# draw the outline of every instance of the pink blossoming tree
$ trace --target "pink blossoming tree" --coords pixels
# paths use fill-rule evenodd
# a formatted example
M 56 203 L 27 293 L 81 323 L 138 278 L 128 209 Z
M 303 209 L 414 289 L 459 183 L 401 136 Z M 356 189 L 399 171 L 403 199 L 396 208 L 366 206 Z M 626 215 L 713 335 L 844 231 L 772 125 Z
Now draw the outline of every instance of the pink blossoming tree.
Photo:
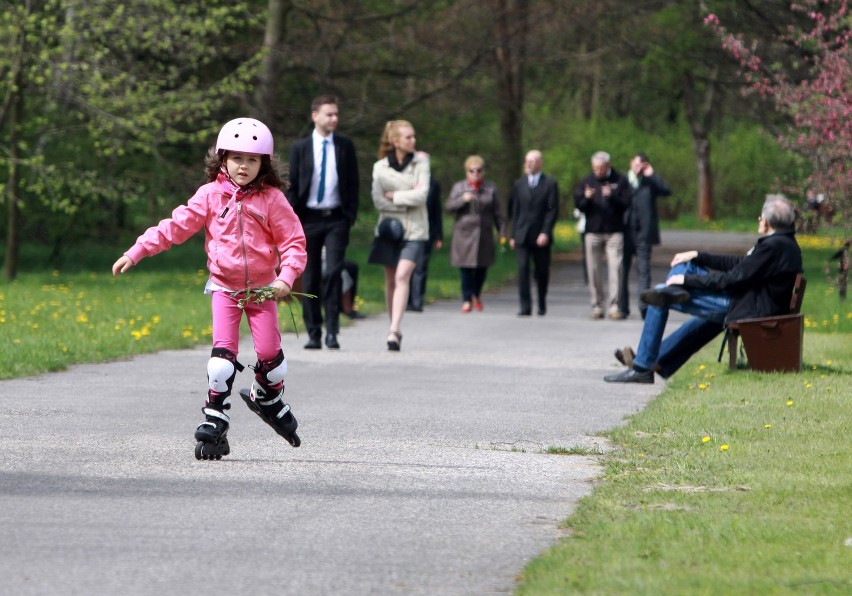
M 794 50 L 804 69 L 797 70 L 791 65 L 784 67 L 774 60 L 771 65 L 760 53 L 756 42 L 747 43 L 742 35 L 731 33 L 714 13 L 708 13 L 704 22 L 721 36 L 723 47 L 739 62 L 744 94 L 755 94 L 773 103 L 777 110 L 788 117 L 787 128 L 776 138 L 781 145 L 798 153 L 809 161 L 813 170 L 803 186 L 828 194 L 836 210 L 847 212 L 852 201 L 852 54 L 850 50 L 850 27 L 852 20 L 848 11 L 848 0 L 802 0 L 790 5 L 791 21 L 796 17 L 804 17 L 805 27 L 789 24 L 778 40 Z M 804 195 L 805 188 L 796 188 L 800 195 Z M 849 225 L 849 217 L 843 217 L 844 224 Z

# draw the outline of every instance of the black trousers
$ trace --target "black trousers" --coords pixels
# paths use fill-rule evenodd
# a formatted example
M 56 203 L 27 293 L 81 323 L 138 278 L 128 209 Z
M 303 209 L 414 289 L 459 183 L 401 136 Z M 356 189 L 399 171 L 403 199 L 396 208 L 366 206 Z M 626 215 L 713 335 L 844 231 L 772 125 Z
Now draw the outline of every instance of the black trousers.
M 532 263 L 532 276 L 536 282 L 538 298 L 538 309 L 542 312 L 546 311 L 546 299 L 549 282 L 549 274 L 551 259 L 551 245 L 543 247 L 515 245 L 517 264 L 517 270 L 520 312 L 531 312 L 531 270 L 530 266 Z
M 321 338 L 323 321 L 322 307 L 325 306 L 325 321 L 327 333 L 339 334 L 339 325 L 341 290 L 341 272 L 349 239 L 349 222 L 342 214 L 337 213 L 324 217 L 320 215 L 309 214 L 303 217 L 302 223 L 306 238 L 307 265 L 302 277 L 302 293 L 316 295 L 317 298 L 301 298 L 304 323 L 310 339 Z M 325 281 L 323 274 L 323 247 L 325 251 Z
M 622 263 L 622 270 L 620 276 L 618 305 L 620 312 L 626 316 L 630 314 L 629 280 L 632 263 L 635 257 L 637 269 L 638 293 L 651 288 L 651 256 L 652 246 L 643 242 L 635 242 L 635 255 L 625 251 Z M 644 320 L 647 304 L 643 303 L 640 298 L 639 303 L 640 314 Z
M 419 310 L 423 308 L 425 299 L 428 275 L 428 269 L 430 256 L 433 242 L 429 241 L 426 245 L 425 249 L 416 263 L 415 269 L 410 280 L 410 288 L 408 306 Z

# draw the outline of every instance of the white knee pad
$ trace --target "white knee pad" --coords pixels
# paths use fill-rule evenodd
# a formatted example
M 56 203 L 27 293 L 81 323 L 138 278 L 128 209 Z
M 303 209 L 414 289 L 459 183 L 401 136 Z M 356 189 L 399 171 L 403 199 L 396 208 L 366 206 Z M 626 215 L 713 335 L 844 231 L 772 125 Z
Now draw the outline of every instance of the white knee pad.
M 209 387 L 212 391 L 219 393 L 225 393 L 230 391 L 230 385 L 235 375 L 235 367 L 233 363 L 226 359 L 217 357 L 213 357 L 209 360 L 207 368 Z
M 287 374 L 287 362 L 285 358 L 277 367 L 268 372 L 266 376 L 268 381 L 273 385 L 283 381 Z

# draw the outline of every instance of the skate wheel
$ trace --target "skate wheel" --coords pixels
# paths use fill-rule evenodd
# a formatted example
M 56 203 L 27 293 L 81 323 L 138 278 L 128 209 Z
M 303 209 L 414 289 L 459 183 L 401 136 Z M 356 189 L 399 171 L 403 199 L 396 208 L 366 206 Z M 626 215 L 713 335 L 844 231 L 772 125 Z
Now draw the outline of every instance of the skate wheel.
M 203 445 L 205 445 L 201 442 L 198 442 L 195 449 L 195 456 L 197 460 L 201 460 L 203 457 Z
M 292 447 L 297 448 L 301 445 L 301 441 L 299 436 L 295 433 L 293 433 L 293 435 L 287 439 L 289 443 L 290 443 Z

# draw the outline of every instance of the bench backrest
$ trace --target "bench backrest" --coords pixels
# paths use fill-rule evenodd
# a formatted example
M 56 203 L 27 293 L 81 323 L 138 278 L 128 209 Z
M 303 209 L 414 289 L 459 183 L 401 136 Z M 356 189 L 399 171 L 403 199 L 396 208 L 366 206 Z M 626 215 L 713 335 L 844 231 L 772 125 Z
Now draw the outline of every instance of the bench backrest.
M 790 305 L 790 314 L 796 314 L 800 313 L 807 282 L 806 278 L 804 277 L 802 273 L 797 273 L 794 284 Z

